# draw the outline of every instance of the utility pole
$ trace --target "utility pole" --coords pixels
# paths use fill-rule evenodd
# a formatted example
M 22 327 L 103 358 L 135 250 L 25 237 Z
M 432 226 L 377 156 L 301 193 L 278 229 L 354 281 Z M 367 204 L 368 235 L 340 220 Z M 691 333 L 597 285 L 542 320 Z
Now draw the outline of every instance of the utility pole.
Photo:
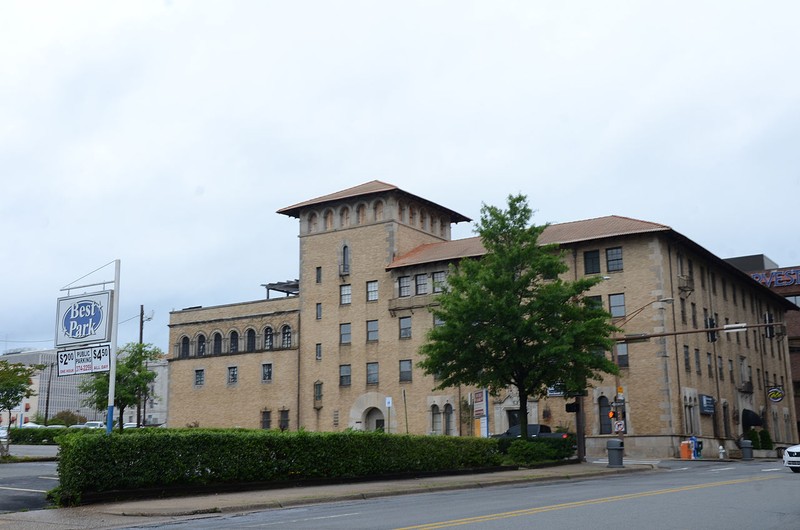
M 143 409 L 146 404 L 147 393 L 145 390 L 144 396 L 138 396 L 137 403 L 137 427 L 141 427 L 142 423 Z M 144 306 L 140 305 L 139 339 L 140 350 L 143 346 L 143 337 L 144 315 Z
M 49 365 L 47 392 L 45 403 L 45 414 L 44 423 L 46 427 L 48 424 L 49 412 L 49 408 L 51 389 L 52 376 L 55 363 L 51 362 Z

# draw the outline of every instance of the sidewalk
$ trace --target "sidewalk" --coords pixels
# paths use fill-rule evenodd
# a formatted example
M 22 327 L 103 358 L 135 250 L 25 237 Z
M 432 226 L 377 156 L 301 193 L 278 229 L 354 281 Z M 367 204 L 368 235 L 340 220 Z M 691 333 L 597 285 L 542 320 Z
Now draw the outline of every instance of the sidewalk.
M 117 528 L 141 524 L 152 524 L 214 513 L 229 513 L 280 508 L 326 502 L 366 499 L 387 496 L 485 487 L 526 482 L 574 480 L 599 476 L 651 470 L 657 466 L 650 464 L 627 464 L 622 468 L 610 468 L 600 463 L 582 463 L 537 469 L 525 469 L 464 475 L 437 476 L 403 480 L 361 482 L 349 484 L 295 487 L 290 488 L 159 499 L 140 500 L 99 504 L 79 507 L 0 514 L 0 529 L 11 528 L 23 530 L 60 529 Z

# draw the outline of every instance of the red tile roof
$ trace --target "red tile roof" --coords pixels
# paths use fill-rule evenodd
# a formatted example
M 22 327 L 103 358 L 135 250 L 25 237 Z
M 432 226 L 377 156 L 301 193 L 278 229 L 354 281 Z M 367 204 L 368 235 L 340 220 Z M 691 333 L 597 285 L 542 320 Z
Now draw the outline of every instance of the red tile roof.
M 614 215 L 604 217 L 565 223 L 548 225 L 538 240 L 542 244 L 565 244 L 624 235 L 628 235 L 655 232 L 668 232 L 673 230 L 669 226 Z M 394 260 L 387 268 L 388 269 L 441 261 L 450 261 L 468 257 L 475 257 L 484 254 L 485 250 L 479 237 L 473 237 L 465 239 L 422 245 L 403 255 Z

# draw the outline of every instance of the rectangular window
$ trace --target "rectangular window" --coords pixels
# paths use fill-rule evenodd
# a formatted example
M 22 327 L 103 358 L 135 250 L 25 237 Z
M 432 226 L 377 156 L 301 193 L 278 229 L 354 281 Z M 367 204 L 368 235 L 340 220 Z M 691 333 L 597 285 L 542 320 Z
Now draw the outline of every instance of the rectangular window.
M 351 344 L 351 323 L 341 323 L 340 326 L 340 344 Z
M 272 364 L 270 363 L 262 363 L 262 369 L 261 380 L 263 383 L 267 383 L 272 382 L 273 377 Z
M 720 381 L 724 381 L 724 368 L 721 356 L 717 356 L 718 372 L 719 379 Z
M 366 364 L 367 372 L 367 379 L 366 381 L 368 385 L 374 385 L 378 384 L 379 380 L 379 366 L 377 362 L 370 362 Z
M 624 293 L 618 293 L 609 295 L 609 311 L 612 317 L 617 318 L 625 316 L 625 297 Z
M 228 385 L 233 385 L 237 383 L 238 381 L 238 367 L 234 366 L 230 367 L 228 367 L 228 371 L 227 382 Z
M 757 375 L 758 385 L 758 389 L 761 390 L 762 388 L 761 372 L 760 368 L 757 368 Z
M 708 352 L 707 353 L 707 370 L 708 376 L 709 378 L 713 378 L 713 371 L 712 354 Z
M 196 369 L 195 372 L 195 383 L 194 381 L 195 386 L 203 386 L 205 381 L 205 376 L 204 369 Z
M 316 320 L 321 320 L 322 316 L 322 304 L 320 303 L 316 303 Z
M 322 395 L 323 383 L 321 382 L 315 382 L 314 385 L 314 400 L 318 402 L 322 400 L 323 394 Z
M 403 276 L 398 279 L 399 285 L 399 297 L 407 297 L 411 295 L 411 280 L 410 276 Z
M 692 325 L 694 329 L 698 329 L 698 316 L 697 307 L 695 303 L 691 303 L 691 311 Z
M 446 272 L 442 271 L 437 271 L 432 274 L 433 292 L 438 293 L 443 291 L 446 285 Z
M 687 322 L 686 302 L 685 299 L 681 298 L 680 301 L 680 306 L 681 322 L 684 324 L 688 323 Z
M 320 343 L 316 343 L 315 346 L 315 359 L 318 361 L 322 359 L 322 344 Z
M 695 366 L 696 372 L 698 375 L 702 375 L 701 363 L 700 356 L 700 350 L 695 348 L 694 352 L 695 362 Z
M 289 429 L 289 410 L 280 410 L 279 428 L 281 431 L 285 431 Z
M 412 334 L 411 325 L 411 319 L 410 315 L 405 317 L 399 317 L 399 337 L 402 339 L 406 339 L 411 338 Z
M 622 247 L 616 247 L 614 248 L 606 249 L 607 270 L 608 272 L 623 271 L 623 262 Z
M 705 268 L 701 266 L 700 269 L 700 279 L 701 287 L 704 291 L 706 287 L 706 273 Z
M 399 360 L 399 382 L 412 382 L 412 360 Z
M 434 327 L 438 327 L 444 325 L 444 320 L 440 317 L 434 314 L 433 319 L 433 325 Z
M 724 300 L 727 300 L 728 298 L 727 279 L 725 278 L 721 278 L 722 295 Z
M 351 365 L 347 364 L 348 365 L 339 365 L 339 386 L 351 386 Z
M 321 283 L 322 281 L 322 268 L 320 267 L 316 267 L 315 274 L 315 279 L 317 284 Z
M 593 274 L 597 274 L 601 272 L 600 263 L 600 255 L 599 250 L 592 250 L 584 252 L 584 271 L 586 275 Z
M 684 346 L 684 364 L 686 373 L 690 373 L 691 371 L 691 366 L 690 351 L 688 346 Z
M 262 412 L 261 410 L 261 428 L 264 429 L 271 429 L 271 411 L 267 410 L 263 410 Z
M 378 341 L 378 320 L 369 320 L 366 322 L 367 326 L 367 341 Z
M 629 365 L 628 348 L 626 343 L 617 343 L 616 347 L 617 355 L 617 365 L 620 367 L 628 367 Z
M 378 281 L 369 281 L 366 283 L 367 301 L 376 301 L 379 299 L 378 294 Z
M 424 295 L 428 293 L 427 280 L 427 274 L 420 274 L 415 276 L 415 295 Z
M 735 380 L 734 365 L 733 360 L 729 359 L 728 358 L 729 376 L 731 383 L 735 385 Z
M 347 284 L 348 285 L 340 285 L 340 305 L 347 305 L 351 304 L 352 292 L 351 285 Z
M 597 296 L 588 296 L 584 299 L 586 299 L 586 306 L 595 309 L 602 309 L 602 296 Z

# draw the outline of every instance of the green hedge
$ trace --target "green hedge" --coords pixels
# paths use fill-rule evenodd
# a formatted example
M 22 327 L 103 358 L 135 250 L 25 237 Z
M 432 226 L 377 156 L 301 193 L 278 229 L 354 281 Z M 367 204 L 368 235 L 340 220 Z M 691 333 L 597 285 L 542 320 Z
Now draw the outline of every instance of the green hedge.
M 123 435 L 115 432 L 109 436 L 88 436 L 70 433 L 57 438 L 61 446 L 59 464 L 60 487 L 52 494 L 60 504 L 78 504 L 88 496 L 112 492 L 149 489 L 273 482 L 313 479 L 340 479 L 381 476 L 398 473 L 429 472 L 485 468 L 500 465 L 501 457 L 496 440 L 461 437 L 396 435 L 372 432 L 347 431 L 342 433 L 282 432 L 257 430 L 133 429 Z
M 571 435 L 566 438 L 534 438 L 526 440 L 522 439 L 514 439 L 510 444 L 508 448 L 507 454 L 510 460 L 516 465 L 525 466 L 533 465 L 545 462 L 559 461 L 572 457 L 575 452 L 575 437 Z
M 56 438 L 69 432 L 79 431 L 78 429 L 58 428 L 13 428 L 9 430 L 9 440 L 11 444 L 22 445 L 56 445 Z

